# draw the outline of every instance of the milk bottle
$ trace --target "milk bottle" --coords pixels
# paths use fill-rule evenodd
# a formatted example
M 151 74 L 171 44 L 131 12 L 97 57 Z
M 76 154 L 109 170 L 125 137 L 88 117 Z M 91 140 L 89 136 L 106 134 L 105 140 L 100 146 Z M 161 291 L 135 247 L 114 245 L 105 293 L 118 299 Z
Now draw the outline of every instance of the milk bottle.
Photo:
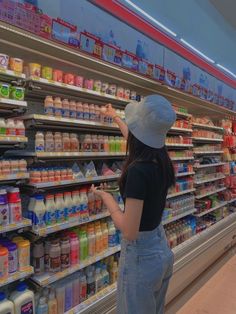
M 56 223 L 56 206 L 54 200 L 54 196 L 50 194 L 46 196 L 46 201 L 45 205 L 46 211 L 46 225 L 50 226 Z
M 34 204 L 32 208 L 33 222 L 34 227 L 37 231 L 37 229 L 45 227 L 45 218 L 46 208 L 44 202 L 44 197 L 41 195 L 36 195 Z

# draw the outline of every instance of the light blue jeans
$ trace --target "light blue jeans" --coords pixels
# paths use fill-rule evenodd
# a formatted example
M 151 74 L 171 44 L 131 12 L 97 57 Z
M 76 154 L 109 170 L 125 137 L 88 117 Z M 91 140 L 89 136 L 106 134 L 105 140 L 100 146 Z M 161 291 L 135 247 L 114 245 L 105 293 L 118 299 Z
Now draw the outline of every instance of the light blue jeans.
M 163 314 L 164 312 L 165 298 L 170 278 L 171 278 L 173 269 L 174 257 L 172 252 L 168 246 L 164 230 L 162 225 L 160 225 L 152 231 L 143 232 L 139 232 L 137 240 L 133 241 L 122 240 L 121 247 L 121 253 L 119 265 L 118 287 L 117 296 L 117 314 Z

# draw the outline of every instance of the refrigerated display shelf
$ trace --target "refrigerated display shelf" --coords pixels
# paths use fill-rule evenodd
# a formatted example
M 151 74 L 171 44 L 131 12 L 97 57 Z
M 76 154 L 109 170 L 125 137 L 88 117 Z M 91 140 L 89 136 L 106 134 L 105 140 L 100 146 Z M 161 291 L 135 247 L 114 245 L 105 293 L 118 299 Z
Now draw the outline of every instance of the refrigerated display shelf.
M 28 227 L 30 227 L 32 225 L 31 220 L 24 218 L 23 219 L 21 222 L 9 224 L 4 226 L 0 226 L 0 234 L 16 230 L 22 229 Z
M 202 155 L 207 154 L 205 155 L 214 154 L 221 154 L 224 152 L 222 150 L 218 151 L 194 151 L 193 149 L 193 153 L 197 155 L 200 155 L 204 154 Z
M 185 172 L 181 173 L 178 173 L 174 176 L 178 177 L 181 177 L 193 175 L 196 173 L 194 172 Z
M 110 297 L 108 296 L 116 292 L 117 287 L 117 283 L 115 283 L 110 285 L 86 300 L 75 307 L 64 313 L 65 314 L 74 314 L 83 313 L 84 310 L 88 311 L 91 306 L 95 306 L 96 304 L 97 303 L 101 301 L 105 298 Z M 93 312 L 92 310 L 91 314 Z
M 3 77 L 5 76 L 8 80 L 14 78 L 19 78 L 24 79 L 26 78 L 25 74 L 10 70 L 6 69 L 0 67 L 0 76 Z
M 29 177 L 29 173 L 16 173 L 18 174 L 4 175 L 0 175 L 0 185 L 1 183 L 2 182 L 11 181 L 15 181 L 19 180 L 28 179 Z
M 24 279 L 30 276 L 34 273 L 34 271 L 33 267 L 29 266 L 26 270 L 22 271 L 18 271 L 13 274 L 8 276 L 6 279 L 1 278 L 0 281 L 0 287 L 2 287 L 9 284 L 21 279 Z
M 221 203 L 212 208 L 210 208 L 210 209 L 194 215 L 197 217 L 201 217 L 211 212 L 227 205 L 229 203 L 227 202 L 221 202 Z
M 194 209 L 188 210 L 178 215 L 168 219 L 162 221 L 162 225 L 166 225 L 170 223 L 180 219 L 187 216 L 192 214 L 196 212 L 196 211 L 195 207 Z
M 89 178 L 85 178 L 77 180 L 68 180 L 52 182 L 31 183 L 26 186 L 37 188 L 35 189 L 52 188 L 53 188 L 70 185 L 77 185 L 91 183 L 101 182 L 105 181 L 116 180 L 120 178 L 120 175 L 112 175 L 108 176 L 101 176 Z
M 198 199 L 204 198 L 204 197 L 212 195 L 225 190 L 227 189 L 226 187 L 222 187 L 222 188 L 217 189 L 213 191 L 211 191 L 207 193 L 200 195 L 195 195 L 195 198 Z
M 200 137 L 192 137 L 192 140 L 198 142 L 196 141 L 201 142 L 223 142 L 223 139 L 208 138 Z
M 197 189 L 193 188 L 192 189 L 188 189 L 183 191 L 178 192 L 169 194 L 167 195 L 167 199 L 182 195 L 193 192 Z
M 0 144 L 6 144 L 10 143 L 8 144 L 22 143 L 26 143 L 28 140 L 28 138 L 24 136 L 0 136 Z
M 199 185 L 205 183 L 212 182 L 226 178 L 224 177 L 226 176 L 222 175 L 214 178 L 212 178 L 201 180 L 196 180 L 193 182 L 197 185 Z
M 196 123 L 192 123 L 192 126 L 199 128 L 208 129 L 223 131 L 224 129 L 221 127 L 216 126 L 212 126 L 204 124 Z
M 71 219 L 68 221 L 60 223 L 51 226 L 43 227 L 45 228 L 40 228 L 37 230 L 33 228 L 32 228 L 31 232 L 39 236 L 45 237 L 46 236 L 49 234 L 53 233 L 70 228 L 77 226 L 78 226 L 92 222 L 98 220 L 111 216 L 109 212 L 105 212 L 96 215 L 90 216 L 88 219 L 84 220 L 81 221 L 79 218 Z
M 188 147 L 188 148 L 193 147 L 193 144 L 185 144 L 171 143 L 167 143 L 166 141 L 166 146 L 169 147 L 183 148 Z
M 214 167 L 221 166 L 225 165 L 225 162 L 221 162 L 217 163 L 205 164 L 194 166 L 194 168 L 199 169 L 211 167 Z
M 94 257 L 90 258 L 85 261 L 78 264 L 70 267 L 62 271 L 53 274 L 51 273 L 45 273 L 41 275 L 35 275 L 31 277 L 32 280 L 39 285 L 43 287 L 47 286 L 52 283 L 57 281 L 70 275 L 71 274 L 76 272 L 84 268 L 101 260 L 120 251 L 121 248 L 119 244 L 116 247 L 110 248 L 104 252 L 101 253 Z
M 51 92 L 62 93 L 62 90 L 63 91 L 65 95 L 71 96 L 71 92 L 74 92 L 77 96 L 78 97 L 88 98 L 94 99 L 99 101 L 114 102 L 122 104 L 126 104 L 130 102 L 132 100 L 122 98 L 105 93 L 101 92 L 99 92 L 85 88 L 80 87 L 63 83 L 38 77 L 31 76 L 27 81 L 29 82 L 27 83 L 37 83 L 43 86 L 42 90 L 45 91 L 45 87 L 49 87 L 49 88 Z M 37 90 L 40 94 L 40 89 L 36 89 Z
M 27 102 L 25 101 L 20 101 L 12 99 L 0 98 L 0 108 L 5 108 L 3 109 L 9 108 L 26 107 L 27 107 Z

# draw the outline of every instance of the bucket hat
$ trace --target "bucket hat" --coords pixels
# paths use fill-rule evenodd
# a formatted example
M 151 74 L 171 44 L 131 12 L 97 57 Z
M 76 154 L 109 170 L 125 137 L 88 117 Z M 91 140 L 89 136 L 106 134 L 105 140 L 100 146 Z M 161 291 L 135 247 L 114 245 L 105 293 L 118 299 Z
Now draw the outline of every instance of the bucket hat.
M 174 123 L 176 119 L 176 114 L 171 104 L 165 97 L 155 94 L 143 98 L 142 102 L 132 102 L 127 105 L 125 109 L 125 118 L 129 131 L 139 140 L 146 145 L 155 148 L 161 148 L 165 146 L 166 135 L 169 130 Z

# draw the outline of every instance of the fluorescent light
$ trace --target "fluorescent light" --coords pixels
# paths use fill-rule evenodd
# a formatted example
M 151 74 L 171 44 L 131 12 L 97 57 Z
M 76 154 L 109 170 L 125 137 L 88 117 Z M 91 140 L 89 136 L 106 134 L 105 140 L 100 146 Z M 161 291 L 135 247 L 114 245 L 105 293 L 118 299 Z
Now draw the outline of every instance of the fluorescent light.
M 146 17 L 153 22 L 163 29 L 167 32 L 171 34 L 172 36 L 176 37 L 177 35 L 176 33 L 172 31 L 161 23 L 151 16 L 145 11 L 134 3 L 132 1 L 128 0 L 124 0 L 124 1 L 135 9 Z
M 196 52 L 208 61 L 212 63 L 215 63 L 215 61 L 207 56 L 196 48 L 189 43 L 185 40 L 181 38 L 180 41 L 190 48 Z
M 232 72 L 228 69 L 220 64 L 217 63 L 217 66 L 225 71 L 231 75 L 235 78 L 236 78 L 236 74 Z

